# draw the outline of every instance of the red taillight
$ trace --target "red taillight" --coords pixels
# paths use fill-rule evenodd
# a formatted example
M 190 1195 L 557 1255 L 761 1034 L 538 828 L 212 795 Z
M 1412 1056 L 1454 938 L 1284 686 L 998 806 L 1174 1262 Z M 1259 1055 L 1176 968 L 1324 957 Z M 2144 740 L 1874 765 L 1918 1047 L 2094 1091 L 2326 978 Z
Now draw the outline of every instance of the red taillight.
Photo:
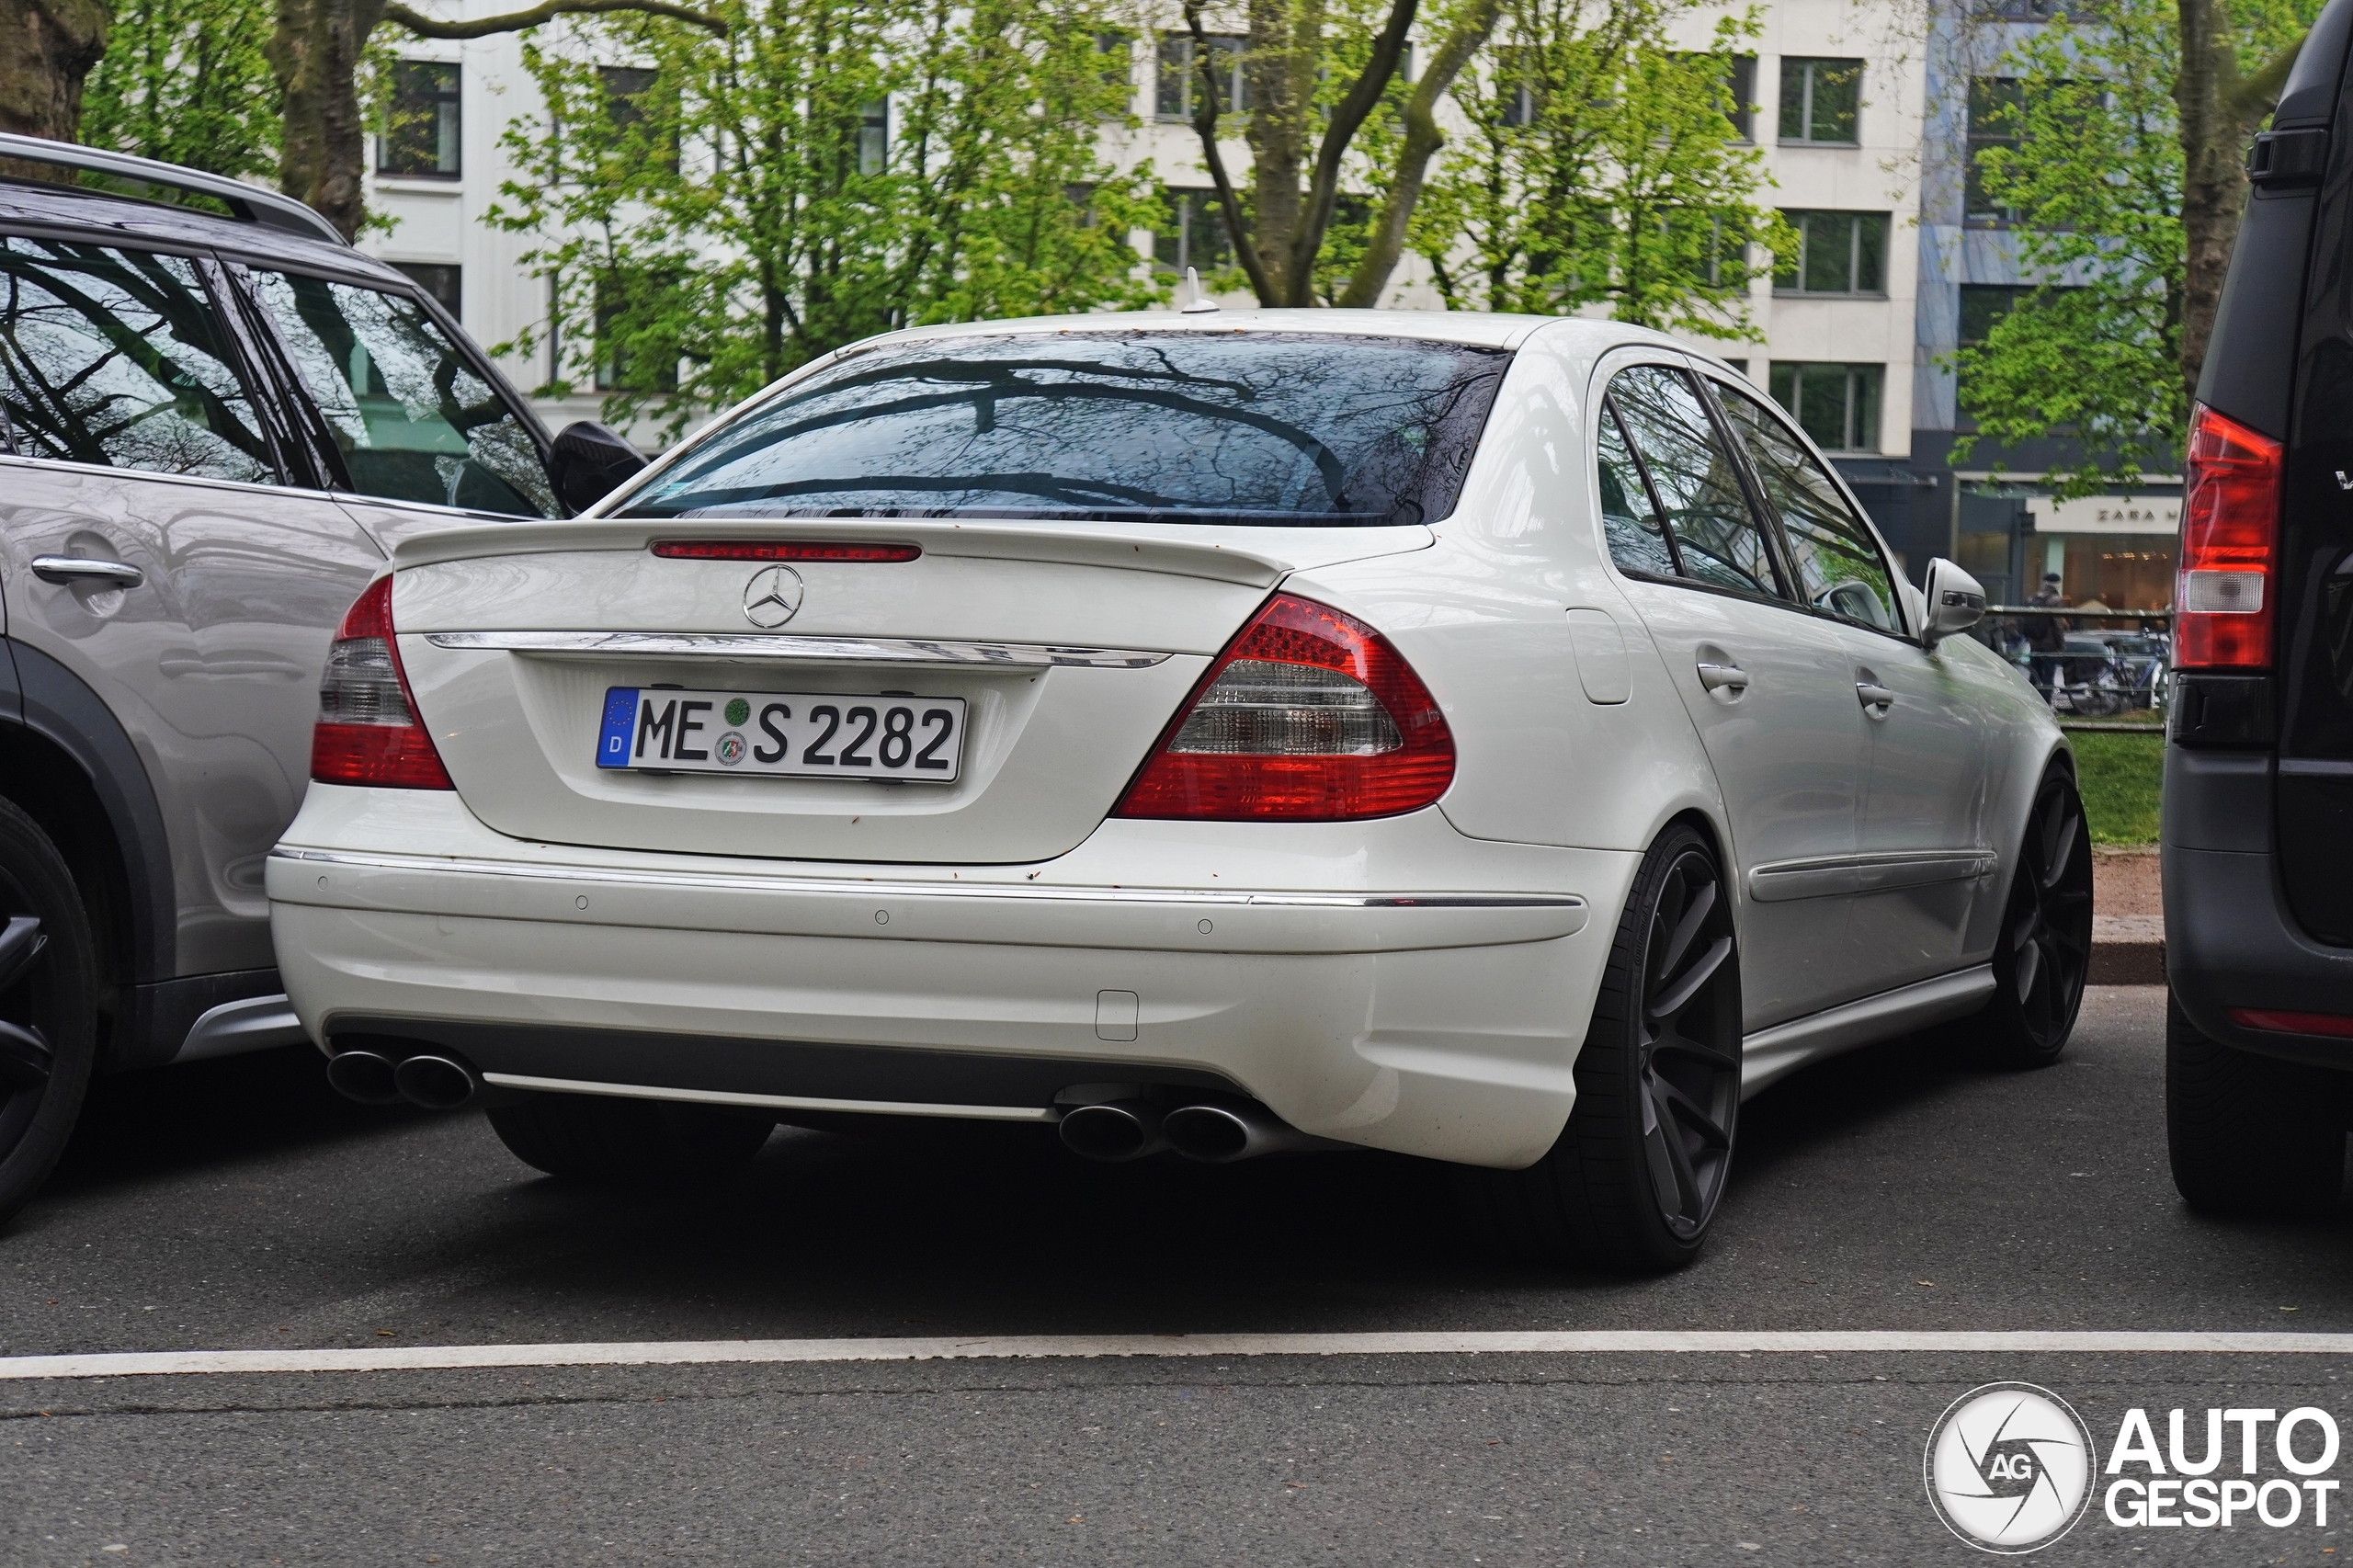
M 2181 668 L 2261 668 L 2268 665 L 2274 614 L 2273 571 L 2283 463 L 2283 446 L 2200 404 L 2196 407 L 2188 443 L 2181 548 L 2176 597 L 2175 665 Z
M 663 558 L 733 561 L 792 561 L 897 562 L 916 560 L 922 553 L 919 547 L 912 544 L 870 543 L 841 541 L 679 540 L 658 540 L 651 546 L 653 554 Z
M 1343 612 L 1285 593 L 1266 604 L 1205 674 L 1112 813 L 1131 818 L 1344 820 L 1392 815 L 1426 807 L 1445 791 L 1452 778 L 1455 756 L 1450 732 L 1428 689 L 1385 637 Z
M 2230 1017 L 2241 1027 L 2258 1031 L 2338 1038 L 2353 1038 L 2353 1017 L 2263 1009 L 2234 1009 L 2230 1010 Z
M 397 788 L 452 790 L 453 786 L 416 711 L 398 653 L 391 613 L 391 576 L 373 582 L 347 612 L 330 648 L 321 691 L 320 717 L 314 730 L 311 768 L 312 778 L 323 782 Z

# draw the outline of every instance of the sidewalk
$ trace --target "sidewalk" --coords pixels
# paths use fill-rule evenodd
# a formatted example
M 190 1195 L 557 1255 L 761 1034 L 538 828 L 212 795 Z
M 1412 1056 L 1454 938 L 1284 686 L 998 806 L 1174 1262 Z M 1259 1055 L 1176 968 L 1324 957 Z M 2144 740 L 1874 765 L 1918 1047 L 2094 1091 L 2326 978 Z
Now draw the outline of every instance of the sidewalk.
M 2158 853 L 2154 846 L 2131 848 L 2095 846 L 2095 926 L 2088 983 L 2095 984 L 2163 984 L 2164 922 Z

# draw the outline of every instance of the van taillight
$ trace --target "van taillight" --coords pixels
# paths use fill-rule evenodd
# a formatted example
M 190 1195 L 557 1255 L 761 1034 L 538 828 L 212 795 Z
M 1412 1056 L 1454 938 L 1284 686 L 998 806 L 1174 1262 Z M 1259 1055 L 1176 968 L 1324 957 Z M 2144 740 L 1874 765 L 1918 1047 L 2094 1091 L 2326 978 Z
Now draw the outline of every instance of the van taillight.
M 2175 666 L 2188 669 L 2268 667 L 2274 616 L 2274 570 L 2283 461 L 2281 444 L 2200 404 L 2196 406 L 2188 447 L 2185 502 L 2176 601 Z
M 1114 811 L 1117 817 L 1235 820 L 1346 820 L 1398 814 L 1429 805 L 1452 779 L 1456 755 L 1449 731 L 1429 690 L 1388 641 L 1362 622 L 1330 608 L 1286 593 L 1267 601 L 1205 674 Z
M 311 772 L 314 781 L 396 788 L 449 790 L 454 788 L 427 733 L 420 723 L 399 657 L 391 614 L 391 576 L 374 581 L 347 613 L 329 651 L 313 748 Z

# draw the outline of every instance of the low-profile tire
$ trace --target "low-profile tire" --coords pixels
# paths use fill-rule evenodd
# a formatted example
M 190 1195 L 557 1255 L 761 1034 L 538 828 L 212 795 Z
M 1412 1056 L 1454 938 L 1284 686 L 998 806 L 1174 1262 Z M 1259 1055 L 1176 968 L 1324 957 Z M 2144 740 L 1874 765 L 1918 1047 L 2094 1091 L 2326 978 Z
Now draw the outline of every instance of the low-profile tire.
M 2040 784 L 2012 879 L 1991 966 L 1995 985 L 1993 997 L 1984 1010 L 1956 1027 L 1971 1055 L 1984 1065 L 2008 1069 L 2045 1068 L 2059 1061 L 2076 1021 L 2088 973 L 2093 929 L 2093 869 L 2088 829 L 2075 785 L 2063 769 L 2052 768 Z
M 1700 1251 L 1729 1176 L 1740 1095 L 1742 1017 L 1738 956 L 1729 893 L 1713 846 L 1697 828 L 1678 823 L 1646 853 L 1620 919 L 1574 1074 L 1578 1094 L 1570 1120 L 1550 1153 L 1527 1170 L 1464 1172 L 1475 1220 L 1509 1252 L 1537 1262 L 1585 1261 L 1620 1271 L 1657 1272 L 1687 1266 Z
M 555 1177 L 591 1184 L 622 1187 L 690 1187 L 719 1182 L 749 1165 L 774 1130 L 772 1118 L 724 1108 L 660 1101 L 552 1093 L 491 1108 L 487 1117 L 499 1138 L 518 1159 Z
M 2168 994 L 2166 1026 L 2166 1127 L 2171 1168 L 2177 1188 L 2191 1209 L 2210 1214 L 2251 1217 L 2314 1213 L 2335 1205 L 2344 1178 L 2347 1085 L 2340 1074 L 2236 1051 L 2200 1033 Z
M 12 803 L 0 799 L 0 1223 L 12 1215 L 37 1191 L 59 1160 L 78 1118 L 92 1073 L 97 1047 L 99 963 L 84 902 L 64 860 L 40 824 Z

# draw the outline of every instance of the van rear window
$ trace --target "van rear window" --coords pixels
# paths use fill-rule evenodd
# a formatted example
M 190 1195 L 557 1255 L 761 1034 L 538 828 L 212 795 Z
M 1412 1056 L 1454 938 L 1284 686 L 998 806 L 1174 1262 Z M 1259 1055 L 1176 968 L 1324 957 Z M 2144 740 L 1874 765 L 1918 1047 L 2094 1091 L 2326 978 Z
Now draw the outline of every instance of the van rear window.
M 1372 526 L 1438 521 L 1450 513 L 1510 354 L 1493 348 L 1369 335 L 1243 332 L 1072 332 L 913 343 L 850 356 L 712 434 L 620 511 L 626 517 L 951 517 L 1257 526 Z

